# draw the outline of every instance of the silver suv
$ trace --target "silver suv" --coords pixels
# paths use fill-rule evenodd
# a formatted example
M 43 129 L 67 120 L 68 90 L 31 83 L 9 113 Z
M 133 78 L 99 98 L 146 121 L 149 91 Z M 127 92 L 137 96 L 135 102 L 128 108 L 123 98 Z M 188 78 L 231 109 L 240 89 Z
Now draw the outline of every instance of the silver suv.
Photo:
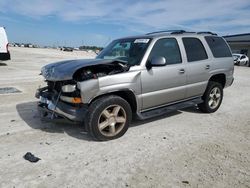
M 38 104 L 39 109 L 43 118 L 57 119 L 62 117 L 75 122 L 80 122 L 84 124 L 87 132 L 94 138 L 98 140 L 108 140 L 120 137 L 126 132 L 133 115 L 140 119 L 145 119 L 164 114 L 171 111 L 195 105 L 197 105 L 202 112 L 209 113 L 215 112 L 220 106 L 223 98 L 223 89 L 229 86 L 233 83 L 234 64 L 230 48 L 224 39 L 211 32 L 186 32 L 182 30 L 174 31 L 161 31 L 133 37 L 129 37 L 115 40 L 104 49 L 95 59 L 73 60 L 60 62 L 47 65 L 43 67 L 41 73 L 44 77 L 47 83 L 46 87 L 38 89 L 36 95 L 40 100 Z

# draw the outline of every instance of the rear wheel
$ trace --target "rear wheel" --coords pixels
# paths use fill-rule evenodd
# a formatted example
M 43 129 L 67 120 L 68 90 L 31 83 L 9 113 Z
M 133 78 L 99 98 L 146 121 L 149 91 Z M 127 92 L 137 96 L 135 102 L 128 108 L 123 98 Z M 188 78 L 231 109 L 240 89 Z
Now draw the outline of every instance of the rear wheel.
M 217 111 L 221 104 L 223 97 L 223 88 L 221 84 L 216 82 L 210 81 L 208 84 L 207 88 L 202 98 L 203 98 L 204 102 L 200 104 L 198 104 L 199 109 L 203 112 L 208 113 L 212 113 L 216 111 Z
M 118 96 L 112 95 L 110 96 L 102 97 L 93 102 L 90 106 L 89 111 L 89 112 L 86 119 L 85 124 L 87 126 L 87 130 L 90 135 L 97 140 L 104 141 L 118 138 L 124 135 L 127 130 L 129 126 L 129 124 L 132 118 L 132 113 L 131 108 L 127 101 L 120 97 Z

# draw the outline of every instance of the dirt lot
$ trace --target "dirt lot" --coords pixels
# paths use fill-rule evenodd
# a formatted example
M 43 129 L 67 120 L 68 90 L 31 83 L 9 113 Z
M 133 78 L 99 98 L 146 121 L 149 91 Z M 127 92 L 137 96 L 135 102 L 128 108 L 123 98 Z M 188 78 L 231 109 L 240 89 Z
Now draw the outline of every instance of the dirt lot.
M 144 122 L 135 122 L 122 138 L 107 142 L 94 142 L 85 134 L 82 125 L 42 123 L 38 116 L 36 108 L 35 90 L 42 82 L 42 78 L 39 74 L 41 66 L 61 59 L 84 58 L 91 57 L 95 55 L 82 52 L 63 52 L 55 50 L 43 49 L 11 48 L 12 60 L 5 66 L 0 66 L 0 87 L 12 86 L 22 91 L 22 93 L 0 95 L 0 187 L 109 187 L 209 187 L 246 187 L 250 188 L 250 67 L 235 67 L 235 81 L 232 87 L 225 89 L 224 100 L 220 109 L 215 114 L 203 114 L 194 108 L 190 108 Z M 28 151 L 43 159 L 36 163 L 31 163 L 23 159 L 23 155 Z

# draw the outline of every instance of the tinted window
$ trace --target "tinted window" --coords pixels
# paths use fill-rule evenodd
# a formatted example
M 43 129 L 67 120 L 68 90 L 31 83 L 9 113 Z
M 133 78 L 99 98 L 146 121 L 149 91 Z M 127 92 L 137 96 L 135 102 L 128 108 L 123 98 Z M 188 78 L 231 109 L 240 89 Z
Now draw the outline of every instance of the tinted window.
M 205 39 L 207 42 L 212 52 L 214 57 L 232 57 L 232 55 L 229 48 L 224 40 L 220 37 L 210 36 L 206 36 Z
M 182 62 L 181 57 L 181 56 L 178 44 L 176 40 L 177 39 L 171 38 L 167 38 L 165 39 L 159 39 L 155 44 L 149 56 L 149 60 L 150 60 L 155 57 L 165 57 L 166 59 L 167 64 L 175 64 L 180 63 Z
M 208 57 L 205 50 L 203 45 L 199 39 L 195 38 L 182 38 L 184 45 L 187 56 L 188 63 L 189 62 L 190 62 L 202 60 L 207 59 Z

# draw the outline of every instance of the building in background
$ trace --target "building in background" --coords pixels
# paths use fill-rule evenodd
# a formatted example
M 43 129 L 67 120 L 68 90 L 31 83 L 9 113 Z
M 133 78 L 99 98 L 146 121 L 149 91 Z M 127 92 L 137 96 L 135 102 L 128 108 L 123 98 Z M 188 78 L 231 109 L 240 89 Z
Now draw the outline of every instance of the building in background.
M 238 53 L 248 55 L 246 56 L 250 57 L 250 33 L 244 33 L 246 34 L 242 34 L 232 35 L 224 36 L 225 40 L 227 41 L 230 46 L 233 53 Z

